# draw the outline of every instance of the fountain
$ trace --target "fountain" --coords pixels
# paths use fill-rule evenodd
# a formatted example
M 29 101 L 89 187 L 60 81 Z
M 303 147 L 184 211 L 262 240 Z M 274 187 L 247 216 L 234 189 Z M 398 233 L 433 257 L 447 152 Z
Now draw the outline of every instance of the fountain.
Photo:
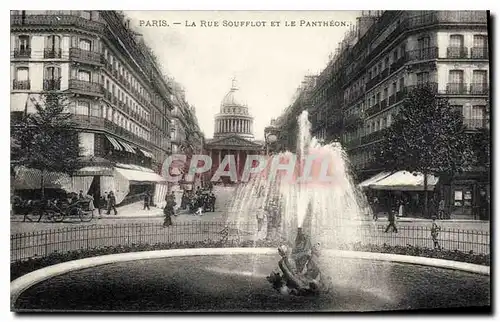
M 104 257 L 93 258 L 90 264 L 69 262 L 66 273 L 50 277 L 42 272 L 36 285 L 29 279 L 17 282 L 17 295 L 12 300 L 15 311 L 45 310 L 110 311 L 231 311 L 372 311 L 461 307 L 490 305 L 490 280 L 483 267 L 460 263 L 415 257 L 410 260 L 393 257 L 399 255 L 337 251 L 353 243 L 368 242 L 365 231 L 374 227 L 364 221 L 364 201 L 354 185 L 349 173 L 346 155 L 339 143 L 322 145 L 309 134 L 310 125 L 305 111 L 299 118 L 299 136 L 297 153 L 281 153 L 278 157 L 285 160 L 295 157 L 317 156 L 322 162 L 312 164 L 311 180 L 296 181 L 297 176 L 307 171 L 307 161 L 299 163 L 296 174 L 290 178 L 279 176 L 272 181 L 265 175 L 255 177 L 238 187 L 227 215 L 227 226 L 237 234 L 239 238 L 254 241 L 254 248 L 209 248 L 168 250 L 156 252 L 134 253 L 135 258 L 122 261 L 111 262 Z M 294 240 L 303 233 L 310 238 L 311 254 L 317 267 L 306 265 L 308 276 L 304 279 L 293 271 L 298 262 L 297 247 L 304 239 Z M 280 220 L 270 221 L 264 231 L 257 232 L 256 212 L 278 201 L 281 212 Z M 268 281 L 277 272 L 288 288 L 268 283 L 281 283 L 279 279 Z M 260 248 L 260 240 L 266 240 L 273 248 Z M 326 181 L 320 180 L 323 171 L 331 178 Z M 320 283 L 323 278 L 331 278 L 325 286 Z M 99 260 L 107 265 L 92 267 Z M 321 274 L 319 284 L 316 279 L 318 270 Z M 324 159 L 329 167 L 321 167 Z M 288 258 L 294 257 L 294 261 L 286 262 Z

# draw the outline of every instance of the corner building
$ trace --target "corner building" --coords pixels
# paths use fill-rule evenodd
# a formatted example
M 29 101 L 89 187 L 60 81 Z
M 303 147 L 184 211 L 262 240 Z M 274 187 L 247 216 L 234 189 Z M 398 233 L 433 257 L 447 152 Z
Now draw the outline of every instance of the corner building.
M 34 111 L 32 99 L 38 99 L 40 92 L 51 90 L 66 92 L 70 98 L 69 113 L 73 114 L 79 132 L 79 144 L 83 148 L 82 169 L 76 173 L 66 185 L 62 186 L 52 183 L 54 188 L 62 188 L 69 191 L 85 191 L 98 197 L 105 191 L 114 190 L 118 203 L 136 201 L 138 195 L 147 189 L 157 188 L 164 180 L 158 175 L 162 162 L 170 152 L 169 131 L 172 105 L 171 101 L 172 91 L 167 81 L 162 75 L 155 57 L 139 35 L 129 27 L 129 22 L 122 13 L 115 11 L 11 11 L 11 116 L 15 118 Z M 22 182 L 34 182 L 33 186 L 24 184 L 16 186 L 19 190 L 36 188 L 37 174 L 25 169 L 17 174 Z M 155 196 L 159 201 L 162 196 Z

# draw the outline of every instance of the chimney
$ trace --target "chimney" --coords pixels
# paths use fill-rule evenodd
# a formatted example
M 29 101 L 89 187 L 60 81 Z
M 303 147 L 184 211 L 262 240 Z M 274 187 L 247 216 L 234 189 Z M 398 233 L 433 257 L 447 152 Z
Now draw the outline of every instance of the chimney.
M 373 13 L 369 11 L 368 15 L 364 14 L 360 17 L 357 18 L 357 23 L 358 39 L 362 37 L 377 20 L 378 16 L 371 14 Z

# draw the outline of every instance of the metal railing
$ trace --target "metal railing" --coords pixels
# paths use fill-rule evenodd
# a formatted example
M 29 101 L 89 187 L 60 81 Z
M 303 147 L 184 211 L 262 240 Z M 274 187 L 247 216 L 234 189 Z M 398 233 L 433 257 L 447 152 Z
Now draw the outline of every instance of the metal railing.
M 71 251 L 96 249 L 110 247 L 138 245 L 148 245 L 176 243 L 202 242 L 206 241 L 219 242 L 221 247 L 233 245 L 237 242 L 254 240 L 257 232 L 257 222 L 238 223 L 208 222 L 192 222 L 176 223 L 170 227 L 164 228 L 161 223 L 133 223 L 125 224 L 81 226 L 50 230 L 21 233 L 11 235 L 10 250 L 11 262 L 48 256 L 53 253 L 62 253 Z M 362 224 L 353 229 L 352 236 L 348 242 L 327 238 L 332 244 L 324 246 L 330 248 L 341 247 L 345 244 L 356 243 L 375 245 L 406 246 L 433 248 L 434 244 L 431 235 L 430 222 L 429 227 L 399 226 L 397 233 L 385 233 L 386 225 L 375 225 L 370 222 L 361 222 Z M 490 254 L 490 237 L 489 232 L 457 229 L 442 229 L 439 233 L 437 239 L 442 249 L 485 254 Z
M 104 59 L 102 53 L 97 52 L 89 50 L 87 50 L 79 48 L 70 48 L 69 55 L 70 55 L 70 59 L 77 60 L 86 63 L 96 64 L 99 65 L 103 64 Z
M 468 54 L 468 48 L 466 47 L 462 47 L 456 46 L 458 47 L 448 47 L 447 50 L 447 58 L 467 58 Z
M 99 96 L 103 96 L 103 87 L 101 84 L 77 79 L 70 79 L 69 82 L 69 89 L 72 90 L 78 91 L 88 95 Z
M 44 51 L 44 56 L 42 57 L 49 59 L 61 58 L 62 56 L 62 52 L 61 48 L 45 48 Z
M 11 15 L 11 26 L 44 26 L 48 25 L 61 26 L 71 26 L 88 30 L 94 32 L 103 32 L 104 28 L 104 24 L 98 21 L 89 20 L 79 16 L 75 15 L 64 14 L 52 15 L 36 15 L 26 14 L 24 15 L 18 14 L 16 15 Z
M 30 80 L 13 80 L 13 90 L 30 90 L 31 88 L 30 84 Z

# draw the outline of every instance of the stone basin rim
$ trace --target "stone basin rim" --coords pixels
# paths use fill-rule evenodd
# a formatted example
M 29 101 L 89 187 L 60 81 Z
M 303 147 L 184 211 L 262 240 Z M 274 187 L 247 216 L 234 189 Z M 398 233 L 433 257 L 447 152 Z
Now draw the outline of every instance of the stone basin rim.
M 240 255 L 277 255 L 277 248 L 246 248 L 195 248 L 162 250 L 134 252 L 106 255 L 92 257 L 69 261 L 45 267 L 21 276 L 10 283 L 11 293 L 11 308 L 14 309 L 15 303 L 20 295 L 29 288 L 43 281 L 69 272 L 115 263 L 149 259 L 156 259 L 174 257 Z M 447 269 L 458 270 L 483 275 L 490 275 L 490 267 L 486 266 L 455 261 L 423 257 L 385 253 L 363 252 L 343 250 L 325 250 L 323 250 L 323 255 L 345 258 L 394 262 L 417 265 L 429 266 Z

